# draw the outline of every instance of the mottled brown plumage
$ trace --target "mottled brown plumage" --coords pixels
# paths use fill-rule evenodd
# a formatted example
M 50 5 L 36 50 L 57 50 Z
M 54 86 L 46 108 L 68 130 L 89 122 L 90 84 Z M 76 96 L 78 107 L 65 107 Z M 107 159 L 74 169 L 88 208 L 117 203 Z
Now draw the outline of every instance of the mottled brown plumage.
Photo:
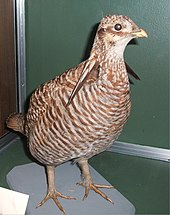
M 130 87 L 123 55 L 124 50 L 128 42 L 135 37 L 145 37 L 148 35 L 126 16 L 118 15 L 104 17 L 99 25 L 91 52 L 89 58 L 75 67 L 70 69 L 52 80 L 40 86 L 32 95 L 28 111 L 25 117 L 20 114 L 13 114 L 7 121 L 7 125 L 15 130 L 19 130 L 28 137 L 28 143 L 30 152 L 36 159 L 47 167 L 48 183 L 48 193 L 44 200 L 39 204 L 41 205 L 48 199 L 52 197 L 62 212 L 65 213 L 64 209 L 58 201 L 57 196 L 69 199 L 73 197 L 67 197 L 56 191 L 54 183 L 54 170 L 56 166 L 62 163 L 73 159 L 78 163 L 82 171 L 83 182 L 81 183 L 85 188 L 85 197 L 87 197 L 89 190 L 92 189 L 111 202 L 113 201 L 97 188 L 104 186 L 95 185 L 90 175 L 87 160 L 93 156 L 109 148 L 118 137 L 122 130 L 130 113 L 131 102 L 130 101 Z M 15 121 L 17 125 L 15 129 Z M 108 186 L 103 187 L 110 188 Z

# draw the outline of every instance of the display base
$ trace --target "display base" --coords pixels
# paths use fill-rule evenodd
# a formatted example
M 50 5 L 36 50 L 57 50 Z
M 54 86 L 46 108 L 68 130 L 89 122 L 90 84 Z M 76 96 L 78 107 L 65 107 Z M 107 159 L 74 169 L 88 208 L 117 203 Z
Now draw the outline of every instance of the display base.
M 90 191 L 89 196 L 84 201 L 82 200 L 84 193 L 84 188 L 75 184 L 81 181 L 80 171 L 76 165 L 73 165 L 69 162 L 68 162 L 56 167 L 56 182 L 57 190 L 61 192 L 62 194 L 71 196 L 76 197 L 76 200 L 67 200 L 59 198 L 60 202 L 65 209 L 67 215 L 104 215 L 123 214 L 121 215 L 135 214 L 135 208 L 118 190 L 114 189 L 102 189 L 103 192 L 111 198 L 114 204 L 109 203 L 100 196 L 93 191 Z M 30 196 L 27 208 L 26 215 L 61 215 L 63 214 L 57 207 L 52 199 L 48 200 L 45 204 L 38 208 L 36 207 L 41 201 L 45 196 L 47 192 L 47 187 L 46 176 L 44 167 L 34 163 L 28 164 L 14 167 L 7 175 L 7 182 L 10 188 L 13 190 L 30 195 Z M 95 183 L 100 184 L 110 185 L 96 170 L 90 167 L 91 174 Z

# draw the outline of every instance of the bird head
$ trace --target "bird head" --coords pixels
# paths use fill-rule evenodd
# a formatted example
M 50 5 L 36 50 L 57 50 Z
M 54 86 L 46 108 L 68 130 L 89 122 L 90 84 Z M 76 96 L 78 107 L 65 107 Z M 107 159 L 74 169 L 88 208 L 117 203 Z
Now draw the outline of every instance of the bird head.
M 71 103 L 75 95 L 76 95 L 83 85 L 88 78 L 91 73 L 96 70 L 99 66 L 99 65 L 104 58 L 114 59 L 115 60 L 123 57 L 124 50 L 129 41 L 134 38 L 141 37 L 147 37 L 147 33 L 142 29 L 137 26 L 131 19 L 126 16 L 120 15 L 113 15 L 111 16 L 105 16 L 101 21 L 98 28 L 92 49 L 89 59 L 84 62 L 84 66 L 79 79 L 76 84 L 72 92 L 68 102 L 67 106 Z
M 101 21 L 98 27 L 93 47 L 92 52 L 96 50 L 97 51 L 98 50 L 99 52 L 104 51 L 108 51 L 108 50 L 116 52 L 116 54 L 120 54 L 123 55 L 124 50 L 126 46 L 129 42 L 131 40 L 134 38 L 145 37 L 147 37 L 147 33 L 142 29 L 137 26 L 129 17 L 121 15 L 113 15 L 111 16 L 105 16 Z

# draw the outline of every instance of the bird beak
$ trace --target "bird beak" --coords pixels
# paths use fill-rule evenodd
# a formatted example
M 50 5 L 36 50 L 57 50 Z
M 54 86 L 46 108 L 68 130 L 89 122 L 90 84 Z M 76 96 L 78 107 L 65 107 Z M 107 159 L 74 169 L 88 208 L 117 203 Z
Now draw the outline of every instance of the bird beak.
M 142 37 L 140 38 L 144 37 L 146 38 L 147 36 L 148 38 L 148 34 L 142 29 L 138 30 L 140 31 L 132 32 L 132 36 L 133 35 L 136 37 Z

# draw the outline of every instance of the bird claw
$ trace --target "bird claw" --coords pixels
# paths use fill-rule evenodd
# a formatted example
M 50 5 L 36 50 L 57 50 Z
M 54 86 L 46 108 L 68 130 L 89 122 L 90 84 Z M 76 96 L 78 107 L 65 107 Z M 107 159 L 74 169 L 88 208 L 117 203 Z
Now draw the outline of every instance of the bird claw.
M 44 199 L 40 202 L 36 208 L 37 208 L 43 205 L 48 199 L 52 198 L 55 203 L 58 207 L 63 213 L 65 215 L 66 215 L 65 210 L 62 206 L 58 200 L 57 196 L 58 197 L 60 197 L 64 199 L 70 199 L 68 200 L 73 199 L 75 200 L 76 199 L 75 197 L 67 196 L 64 195 L 59 192 L 55 191 L 51 192 L 48 192 Z
M 109 189 L 114 188 L 114 187 L 110 185 L 106 185 L 94 184 L 92 182 L 88 184 L 82 183 L 84 182 L 80 182 L 76 184 L 84 187 L 85 187 L 85 193 L 83 199 L 83 200 L 88 197 L 89 191 L 92 190 L 93 190 L 100 195 L 105 199 L 111 203 L 113 204 L 113 201 L 103 192 L 99 189 L 97 188 L 104 188 Z

